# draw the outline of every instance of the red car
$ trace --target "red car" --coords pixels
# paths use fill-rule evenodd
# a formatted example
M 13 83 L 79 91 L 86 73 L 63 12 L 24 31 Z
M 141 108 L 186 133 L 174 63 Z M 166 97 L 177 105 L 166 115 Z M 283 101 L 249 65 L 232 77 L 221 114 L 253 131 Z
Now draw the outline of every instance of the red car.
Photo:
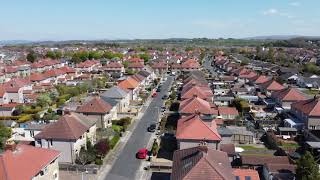
M 157 95 L 157 93 L 155 91 L 152 95 L 152 97 L 156 97 Z
M 146 159 L 148 154 L 148 150 L 145 148 L 141 149 L 140 148 L 136 155 L 137 158 L 140 159 Z

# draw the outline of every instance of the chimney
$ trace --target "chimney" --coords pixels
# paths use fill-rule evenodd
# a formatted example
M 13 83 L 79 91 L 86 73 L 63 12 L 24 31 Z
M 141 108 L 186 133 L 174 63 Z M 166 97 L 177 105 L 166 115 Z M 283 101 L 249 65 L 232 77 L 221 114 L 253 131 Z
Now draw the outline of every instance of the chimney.
M 208 151 L 208 147 L 206 142 L 205 141 L 201 141 L 198 147 L 200 151 L 204 152 L 206 155 Z
M 197 94 L 193 94 L 193 97 L 196 98 L 197 98 Z
M 197 109 L 195 109 L 195 115 L 200 115 L 200 111 Z
M 5 150 L 8 150 L 14 152 L 16 149 L 17 144 L 12 140 L 8 140 L 5 145 Z
M 194 82 L 192 82 L 192 87 L 196 86 L 196 83 Z

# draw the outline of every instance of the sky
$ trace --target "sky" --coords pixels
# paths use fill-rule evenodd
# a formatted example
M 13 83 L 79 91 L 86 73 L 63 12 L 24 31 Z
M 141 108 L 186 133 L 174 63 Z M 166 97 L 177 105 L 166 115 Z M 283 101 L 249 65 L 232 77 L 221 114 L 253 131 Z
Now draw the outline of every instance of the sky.
M 301 35 L 316 36 L 320 35 L 320 0 L 89 0 L 0 0 L 0 40 L 87 40 L 110 39 L 152 39 L 175 38 L 241 38 L 257 36 L 278 35 Z

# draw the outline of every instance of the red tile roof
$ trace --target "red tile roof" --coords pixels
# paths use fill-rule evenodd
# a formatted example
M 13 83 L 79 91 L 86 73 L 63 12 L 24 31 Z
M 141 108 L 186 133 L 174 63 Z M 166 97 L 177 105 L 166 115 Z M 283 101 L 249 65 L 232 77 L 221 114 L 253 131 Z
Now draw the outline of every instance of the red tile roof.
M 92 113 L 107 114 L 112 108 L 112 106 L 100 98 L 96 97 L 91 100 L 87 102 L 83 105 L 78 107 L 77 110 L 77 112 L 84 113 Z
M 139 86 L 139 82 L 134 79 L 130 77 L 125 80 L 122 81 L 118 84 L 118 88 L 119 87 L 123 89 L 134 89 Z
M 108 68 L 120 68 L 124 67 L 123 64 L 121 64 L 117 62 L 111 62 L 107 64 L 103 67 Z
M 263 82 L 260 86 L 261 89 L 265 89 L 269 91 L 276 91 L 284 89 L 285 87 L 276 81 L 275 80 L 271 80 L 269 81 L 268 81 L 264 83 Z
M 187 89 L 183 88 L 182 92 L 181 93 L 181 99 L 187 99 L 191 98 L 195 95 L 198 95 L 196 96 L 202 99 L 209 99 L 213 97 L 213 94 L 210 88 L 208 87 L 193 86 L 195 85 L 192 86 Z
M 199 140 L 208 140 L 221 141 L 221 137 L 217 131 L 215 122 L 213 121 L 212 120 L 211 126 L 207 124 L 201 120 L 199 115 L 191 115 L 186 117 L 185 117 L 178 120 L 176 135 L 177 140 L 178 139 L 188 139 Z
M 260 180 L 259 175 L 259 174 L 256 170 L 252 169 L 233 169 L 233 174 L 234 176 L 238 176 L 240 179 L 238 180 L 247 180 L 244 178 L 249 177 L 250 177 L 251 180 Z
M 292 102 L 306 100 L 307 98 L 303 93 L 295 88 L 287 88 L 282 90 L 273 92 L 272 95 L 273 98 L 276 98 L 283 101 L 288 101 Z
M 239 113 L 237 109 L 233 107 L 226 107 L 220 106 L 222 107 L 218 107 L 219 115 L 239 115 Z
M 43 139 L 64 140 L 76 140 L 80 138 L 90 127 L 87 125 L 81 122 L 82 121 L 89 121 L 89 119 L 84 119 L 84 117 L 80 117 L 83 119 L 79 120 L 79 119 L 80 118 L 73 114 L 68 114 L 59 118 L 59 120 L 46 126 L 40 133 L 35 136 L 35 139 Z
M 40 73 L 34 73 L 32 74 L 31 74 L 29 78 L 30 78 L 31 81 L 41 81 L 46 79 L 46 76 Z
M 266 82 L 270 80 L 270 78 L 266 76 L 262 75 L 258 76 L 258 75 L 254 77 L 249 80 L 253 82 L 253 83 L 258 85 Z
M 138 62 L 133 62 L 135 63 L 130 63 L 128 66 L 128 68 L 144 68 L 144 65 L 142 63 Z
M 291 104 L 291 108 L 302 112 L 306 115 L 311 116 L 320 116 L 320 103 L 319 98 L 312 98 L 312 99 L 300 101 L 296 102 Z
M 198 97 L 194 96 L 193 98 L 187 99 L 180 102 L 179 111 L 181 113 L 194 114 L 196 110 L 202 114 L 213 114 L 217 115 L 218 113 L 218 111 L 214 109 L 212 109 L 210 104 L 209 102 L 202 99 Z
M 183 68 L 189 68 L 196 69 L 200 68 L 200 64 L 194 59 L 188 59 L 188 60 L 182 63 L 181 66 Z
M 173 164 L 171 178 L 173 180 L 231 180 L 235 179 L 232 173 L 232 169 L 227 155 L 225 152 L 214 150 L 210 148 L 204 147 L 197 147 L 193 148 L 178 150 L 174 152 L 173 160 Z
M 45 167 L 54 160 L 57 159 L 60 154 L 59 152 L 54 150 L 42 148 L 38 148 L 28 145 L 18 144 L 15 151 L 7 150 L 0 155 L 0 179 L 5 180 L 18 180 L 31 179 L 35 176 Z

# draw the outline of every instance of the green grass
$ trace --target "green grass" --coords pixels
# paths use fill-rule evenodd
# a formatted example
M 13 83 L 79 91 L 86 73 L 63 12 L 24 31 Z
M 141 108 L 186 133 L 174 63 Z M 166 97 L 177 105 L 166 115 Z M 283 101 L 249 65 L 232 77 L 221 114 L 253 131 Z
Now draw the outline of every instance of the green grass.
M 320 93 L 318 92 L 320 91 L 316 90 L 309 89 L 304 91 L 303 92 L 309 95 L 317 95 Z
M 267 148 L 258 147 L 247 145 L 242 145 L 244 146 L 240 145 L 241 146 L 237 146 L 244 149 L 245 150 L 267 150 Z
M 284 143 L 279 147 L 286 148 L 298 148 L 301 146 L 299 144 L 293 143 Z

